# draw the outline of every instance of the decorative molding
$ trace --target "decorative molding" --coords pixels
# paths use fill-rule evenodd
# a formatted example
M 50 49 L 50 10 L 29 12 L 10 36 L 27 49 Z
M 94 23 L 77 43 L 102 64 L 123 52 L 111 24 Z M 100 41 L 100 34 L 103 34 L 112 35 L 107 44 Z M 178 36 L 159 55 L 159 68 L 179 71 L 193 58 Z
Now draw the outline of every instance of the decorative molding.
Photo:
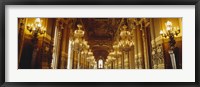
M 155 38 L 156 45 L 162 44 L 163 42 L 163 37 L 161 36 L 157 36 L 159 37 Z
M 155 47 L 152 49 L 152 53 L 151 56 L 152 54 L 152 58 L 153 68 L 156 69 L 164 69 L 165 68 L 164 63 L 164 57 L 163 46 L 161 45 L 159 45 Z

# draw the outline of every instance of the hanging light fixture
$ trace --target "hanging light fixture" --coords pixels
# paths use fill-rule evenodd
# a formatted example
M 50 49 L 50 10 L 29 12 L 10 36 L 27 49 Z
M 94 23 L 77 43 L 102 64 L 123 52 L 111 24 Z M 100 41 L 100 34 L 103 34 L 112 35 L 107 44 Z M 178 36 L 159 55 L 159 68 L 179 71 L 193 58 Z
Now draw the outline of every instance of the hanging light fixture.
M 79 52 L 83 50 L 83 48 L 84 42 L 83 44 L 84 40 L 83 38 L 84 34 L 84 31 L 80 28 L 82 28 L 82 25 L 78 24 L 78 26 L 77 24 L 78 30 L 75 30 L 74 33 L 74 41 L 72 42 L 73 48 L 75 51 L 79 51 Z
M 121 38 L 118 44 L 120 48 L 122 51 L 127 51 L 125 52 L 129 51 L 134 44 L 133 40 L 131 40 L 131 35 L 130 31 L 125 30 L 127 29 L 127 27 L 125 24 L 122 28 L 122 29 L 120 33 L 120 38 Z
M 85 56 L 85 58 L 87 58 L 89 46 L 87 42 L 83 37 L 84 37 L 84 33 L 85 33 L 82 29 L 82 25 L 79 24 L 77 25 L 78 29 L 74 31 L 74 39 L 72 43 L 73 49 L 73 50 L 78 52 L 78 63 L 77 64 L 78 68 L 77 66 L 78 70 L 80 68 L 79 63 L 80 65 L 80 58 L 81 54 L 84 54 Z

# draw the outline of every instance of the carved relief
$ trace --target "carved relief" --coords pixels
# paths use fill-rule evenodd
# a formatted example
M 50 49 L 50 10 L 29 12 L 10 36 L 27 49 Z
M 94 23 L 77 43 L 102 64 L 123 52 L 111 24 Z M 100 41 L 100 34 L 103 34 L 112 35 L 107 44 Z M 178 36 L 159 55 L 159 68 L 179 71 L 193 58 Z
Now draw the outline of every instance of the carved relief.
M 152 59 L 153 63 L 153 68 L 156 69 L 164 69 L 165 68 L 164 65 L 164 57 L 163 50 L 163 46 L 161 44 L 159 45 L 154 48 L 153 48 L 152 52 L 152 56 L 153 60 Z

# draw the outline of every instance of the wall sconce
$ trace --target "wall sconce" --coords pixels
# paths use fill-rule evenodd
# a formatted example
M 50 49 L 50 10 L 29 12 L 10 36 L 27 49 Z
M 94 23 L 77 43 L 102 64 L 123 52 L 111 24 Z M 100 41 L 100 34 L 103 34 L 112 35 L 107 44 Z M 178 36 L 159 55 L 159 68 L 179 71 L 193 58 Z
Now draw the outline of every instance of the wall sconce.
M 169 45 L 170 47 L 169 52 L 172 64 L 172 68 L 174 69 L 178 68 L 176 66 L 176 59 L 175 61 L 176 58 L 175 57 L 174 50 L 176 42 L 174 38 L 176 36 L 180 33 L 180 28 L 178 27 L 174 27 L 172 26 L 172 22 L 168 21 L 164 24 L 166 25 L 166 30 L 164 33 L 161 29 L 160 34 L 160 35 L 165 38 L 169 37 Z
M 38 49 L 37 45 L 38 37 L 37 39 L 39 33 L 40 34 L 44 34 L 46 31 L 46 27 L 45 29 L 42 25 L 42 23 L 40 19 L 41 18 L 36 18 L 35 22 L 31 24 L 29 24 L 25 27 L 27 27 L 27 31 L 28 29 L 31 33 L 32 31 L 33 36 L 32 41 L 34 45 L 34 47 L 32 55 L 33 58 L 32 59 L 31 67 L 34 68 L 35 68 L 36 52 L 37 54 Z M 47 49 L 45 50 L 50 50 L 48 49 Z
M 33 33 L 34 37 L 37 37 L 39 33 L 40 34 L 44 34 L 46 31 L 46 29 L 43 25 L 42 27 L 42 23 L 40 19 L 41 18 L 36 18 L 35 22 L 32 24 L 28 24 L 27 26 L 27 30 L 28 30 Z
M 164 24 L 166 25 L 166 30 L 164 31 L 160 30 L 160 35 L 163 35 L 161 36 L 166 38 L 171 36 L 175 37 L 173 36 L 178 36 L 178 35 L 180 32 L 180 28 L 178 27 L 174 27 L 172 26 L 172 22 L 168 21 Z

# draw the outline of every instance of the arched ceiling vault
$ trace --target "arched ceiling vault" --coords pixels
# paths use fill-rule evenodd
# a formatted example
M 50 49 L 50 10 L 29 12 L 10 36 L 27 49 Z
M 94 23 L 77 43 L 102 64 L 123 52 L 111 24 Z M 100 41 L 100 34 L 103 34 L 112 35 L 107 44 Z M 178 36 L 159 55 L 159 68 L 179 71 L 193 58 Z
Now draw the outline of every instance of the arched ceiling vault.
M 96 59 L 102 58 L 106 58 L 111 50 L 112 50 L 112 45 L 114 40 L 115 34 L 118 28 L 119 24 L 121 20 L 121 18 L 84 18 L 82 19 L 82 23 L 83 23 L 85 27 L 86 37 L 88 41 L 88 43 L 93 52 Z

